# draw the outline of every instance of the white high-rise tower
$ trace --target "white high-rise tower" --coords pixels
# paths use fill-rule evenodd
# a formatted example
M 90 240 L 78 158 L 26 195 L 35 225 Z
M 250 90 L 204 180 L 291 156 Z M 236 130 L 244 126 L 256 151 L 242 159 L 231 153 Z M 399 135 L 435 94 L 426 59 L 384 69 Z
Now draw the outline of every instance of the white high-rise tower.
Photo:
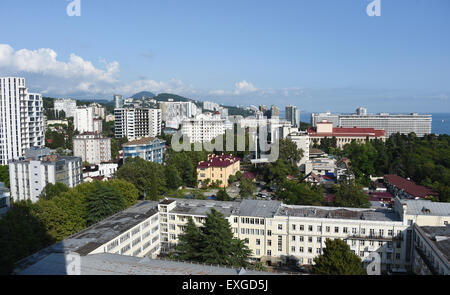
M 16 159 L 23 156 L 26 149 L 33 147 L 43 147 L 45 144 L 43 102 L 41 94 L 33 93 L 29 93 L 25 85 L 25 79 L 17 77 L 4 77 L 0 79 L 0 165 L 7 165 L 8 160 Z

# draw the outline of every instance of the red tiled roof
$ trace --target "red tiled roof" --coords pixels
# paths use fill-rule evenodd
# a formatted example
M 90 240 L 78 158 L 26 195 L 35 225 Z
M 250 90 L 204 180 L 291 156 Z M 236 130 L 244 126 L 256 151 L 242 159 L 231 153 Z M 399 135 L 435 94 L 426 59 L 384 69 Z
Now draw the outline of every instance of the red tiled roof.
M 208 161 L 204 161 L 199 163 L 197 167 L 199 168 L 218 167 L 227 167 L 238 161 L 240 161 L 240 158 L 235 157 L 231 155 L 223 155 L 225 154 L 219 155 L 212 154 L 208 156 Z
M 345 136 L 360 137 L 380 137 L 385 136 L 385 131 L 383 130 L 377 130 L 373 128 L 356 128 L 358 127 L 350 128 L 346 128 L 340 127 L 338 128 L 333 128 L 333 129 L 332 133 L 317 133 L 316 129 L 312 128 L 308 128 L 308 135 L 314 137 L 326 137 L 324 136 L 330 137 L 334 136 L 339 137 Z
M 427 196 L 436 196 L 439 194 L 438 193 L 426 187 L 419 185 L 417 185 L 414 181 L 408 180 L 404 178 L 397 175 L 385 175 L 384 178 L 385 182 L 395 186 L 400 189 L 406 192 L 412 196 L 415 197 L 424 198 Z
M 242 174 L 242 178 L 245 179 L 255 179 L 256 177 L 254 173 L 252 172 L 245 172 Z

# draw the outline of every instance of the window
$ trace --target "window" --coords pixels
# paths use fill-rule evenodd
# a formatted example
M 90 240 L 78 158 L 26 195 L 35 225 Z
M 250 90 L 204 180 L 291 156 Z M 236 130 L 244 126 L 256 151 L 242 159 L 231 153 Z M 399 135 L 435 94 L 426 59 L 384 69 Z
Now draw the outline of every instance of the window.
M 372 239 L 370 242 L 370 246 L 374 246 L 374 241 Z
M 303 236 L 299 236 L 299 241 L 302 242 L 304 241 L 304 237 Z
M 312 248 L 310 246 L 308 249 L 308 253 L 312 253 Z
M 360 251 L 360 256 L 363 257 L 364 257 L 364 251 Z
M 256 255 L 259 256 L 260 254 L 260 250 L 258 249 L 256 249 Z
M 348 228 L 347 227 L 343 227 L 343 233 L 348 233 Z
M 234 217 L 234 223 L 238 223 L 238 217 Z
M 296 237 L 294 236 L 292 236 L 292 241 L 295 241 L 296 239 Z
M 388 236 L 393 236 L 393 230 L 388 230 Z
M 335 231 L 334 229 L 335 233 L 339 233 L 339 227 L 335 227 Z
M 326 232 L 330 232 L 330 227 L 328 226 L 326 226 Z
M 320 232 L 322 231 L 322 226 L 317 226 L 317 231 Z
M 278 236 L 278 251 L 282 251 L 282 236 Z
M 400 253 L 396 253 L 396 260 L 400 260 L 401 258 L 401 254 Z
M 370 229 L 370 236 L 374 236 L 374 229 Z
M 321 249 L 319 248 L 316 249 L 316 254 L 321 254 Z
M 295 252 L 295 246 L 292 246 L 291 248 L 291 252 Z
M 361 234 L 364 235 L 365 233 L 365 229 L 363 228 L 361 228 Z
M 296 225 L 294 223 L 292 226 L 292 230 L 295 231 L 296 229 Z
M 267 250 L 267 256 L 271 256 L 271 250 Z
M 308 242 L 311 243 L 312 243 L 312 237 L 308 237 Z
M 282 224 L 278 224 L 278 230 L 282 230 L 283 229 L 283 225 Z
M 356 234 L 357 232 L 357 228 L 352 228 L 352 234 Z
M 317 237 L 317 242 L 320 243 L 322 242 L 322 238 L 321 237 Z
M 312 259 L 310 257 L 308 260 L 308 264 L 312 265 L 310 264 L 312 264 Z
M 256 245 L 260 245 L 260 239 L 256 239 Z
M 271 246 L 272 245 L 271 240 L 267 240 L 268 246 Z
M 310 232 L 313 231 L 313 227 L 314 226 L 310 225 L 309 224 L 308 229 Z
M 300 247 L 299 250 L 299 252 L 303 253 L 304 252 L 304 248 L 302 247 Z
M 356 246 L 356 240 L 352 240 L 352 246 Z
M 379 231 L 379 236 L 382 236 L 380 237 L 384 236 L 384 231 L 385 230 L 381 229 Z
M 271 236 L 271 230 L 268 230 L 267 233 L 268 236 Z
M 300 225 L 300 231 L 304 231 L 304 225 Z

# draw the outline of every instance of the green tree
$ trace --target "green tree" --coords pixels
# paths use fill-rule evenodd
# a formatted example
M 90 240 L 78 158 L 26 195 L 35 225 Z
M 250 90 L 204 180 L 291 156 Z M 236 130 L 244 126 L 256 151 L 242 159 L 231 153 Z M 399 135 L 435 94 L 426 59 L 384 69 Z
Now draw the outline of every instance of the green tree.
M 226 190 L 227 189 L 222 188 L 221 190 L 220 188 L 216 196 L 218 201 L 230 201 L 231 199 L 231 198 L 228 194 Z
M 178 254 L 180 259 L 184 261 L 195 261 L 200 262 L 202 259 L 201 252 L 202 254 L 202 243 L 203 237 L 200 229 L 196 226 L 191 217 L 189 217 L 187 225 L 183 233 L 179 237 L 179 242 L 176 247 L 176 251 Z
M 133 184 L 129 182 L 122 179 L 112 179 L 105 183 L 109 185 L 121 194 L 124 198 L 126 207 L 130 207 L 136 204 L 139 197 L 139 192 Z
M 9 174 L 9 167 L 6 165 L 0 165 L 0 182 L 3 182 L 8 189 L 10 185 Z
M 173 189 L 178 189 L 183 183 L 183 181 L 175 165 L 172 164 L 167 166 L 165 171 L 166 173 L 167 184 L 168 188 Z
M 0 274 L 10 274 L 13 270 L 15 262 L 32 254 L 56 242 L 47 234 L 45 226 L 33 213 L 33 204 L 29 201 L 21 201 L 14 204 L 11 208 L 0 220 Z
M 337 189 L 333 201 L 333 206 L 340 207 L 363 208 L 368 208 L 371 206 L 368 195 L 362 190 L 362 186 L 358 184 L 353 181 L 347 182 L 342 182 Z
M 310 187 L 307 183 L 299 183 L 292 181 L 287 180 L 277 189 L 277 195 L 281 199 L 287 204 L 294 205 L 305 205 L 320 206 L 325 203 L 324 196 L 322 190 L 318 189 L 314 189 Z
M 89 226 L 100 221 L 124 209 L 125 209 L 126 203 L 122 195 L 117 191 L 113 188 L 101 182 L 96 182 L 96 188 L 92 192 L 88 194 L 86 199 L 87 203 L 87 222 Z
M 315 274 L 328 275 L 365 275 L 366 273 L 362 266 L 362 262 L 360 258 L 352 252 L 346 242 L 340 239 L 331 240 L 326 238 L 325 244 L 326 246 L 323 250 L 323 254 L 315 258 L 314 259 L 313 271 Z
M 242 179 L 240 182 L 240 195 L 243 199 L 244 198 L 252 197 L 256 189 L 255 185 L 251 180 L 247 179 Z
M 243 266 L 243 267 L 247 266 L 249 253 L 248 247 L 244 243 L 237 241 L 233 236 L 229 222 L 225 219 L 223 214 L 212 208 L 208 214 L 204 225 L 201 229 L 203 236 L 201 251 L 202 262 L 206 263 L 224 265 Z
M 64 192 L 67 192 L 69 189 L 69 187 L 62 183 L 57 182 L 56 184 L 49 183 L 45 186 L 40 195 L 40 198 L 43 198 L 49 200 L 55 197 Z

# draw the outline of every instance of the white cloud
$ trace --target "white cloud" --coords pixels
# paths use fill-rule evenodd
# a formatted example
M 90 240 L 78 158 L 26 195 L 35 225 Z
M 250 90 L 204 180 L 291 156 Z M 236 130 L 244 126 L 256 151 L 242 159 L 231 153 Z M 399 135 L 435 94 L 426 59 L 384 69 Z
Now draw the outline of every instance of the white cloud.
M 301 89 L 297 88 L 273 89 L 259 89 L 250 82 L 243 80 L 235 83 L 234 88 L 227 90 L 218 89 L 214 90 L 197 89 L 192 85 L 188 85 L 178 79 L 172 79 L 168 81 L 158 81 L 142 77 L 137 80 L 129 82 L 120 81 L 120 67 L 117 61 L 108 62 L 103 59 L 99 59 L 100 67 L 96 67 L 92 62 L 72 53 L 67 61 L 58 60 L 58 55 L 53 49 L 43 48 L 35 50 L 25 49 L 16 50 L 7 44 L 0 44 L 0 70 L 3 75 L 19 75 L 27 78 L 27 84 L 30 90 L 53 96 L 82 98 L 87 97 L 109 97 L 114 93 L 129 95 L 142 91 L 150 91 L 158 93 L 165 92 L 205 99 L 208 97 L 217 98 L 241 99 L 242 97 L 253 98 L 264 97 L 268 98 L 280 96 L 297 96 L 302 94 Z

